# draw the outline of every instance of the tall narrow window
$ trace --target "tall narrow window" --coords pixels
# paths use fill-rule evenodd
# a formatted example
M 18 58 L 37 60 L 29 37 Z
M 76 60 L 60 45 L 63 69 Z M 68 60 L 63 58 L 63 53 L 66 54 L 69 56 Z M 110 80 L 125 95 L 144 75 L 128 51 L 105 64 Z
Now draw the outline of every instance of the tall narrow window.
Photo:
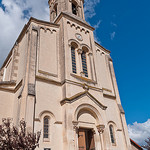
M 82 62 L 82 66 L 83 72 L 85 75 L 85 77 L 88 77 L 87 65 L 86 58 L 86 52 L 83 51 L 81 55 Z
M 76 70 L 76 62 L 75 51 L 75 47 L 72 46 L 71 49 L 72 63 L 72 71 L 73 73 L 77 73 Z
M 115 139 L 114 135 L 113 126 L 111 124 L 109 127 L 111 140 L 112 144 L 115 144 Z
M 55 17 L 57 17 L 57 4 L 55 4 L 54 9 Z
M 73 2 L 72 5 L 72 13 L 75 15 L 77 15 L 77 8 L 75 4 Z
M 49 138 L 49 117 L 45 116 L 47 117 L 44 117 L 44 126 L 43 137 L 45 138 Z

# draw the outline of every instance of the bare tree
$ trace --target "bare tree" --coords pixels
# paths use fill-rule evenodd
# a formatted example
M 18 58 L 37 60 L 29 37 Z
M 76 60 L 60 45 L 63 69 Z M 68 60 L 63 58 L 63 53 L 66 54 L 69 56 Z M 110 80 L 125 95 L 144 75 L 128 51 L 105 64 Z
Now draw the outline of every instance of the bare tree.
M 39 147 L 39 141 L 41 132 L 37 132 L 35 135 L 35 133 L 27 132 L 26 127 L 26 122 L 23 120 L 20 121 L 19 128 L 15 127 L 12 122 L 12 119 L 3 119 L 2 121 L 2 125 L 0 125 L 0 150 L 34 150 L 38 145 Z
M 150 137 L 148 137 L 145 141 L 146 145 L 141 146 L 145 149 L 150 150 Z

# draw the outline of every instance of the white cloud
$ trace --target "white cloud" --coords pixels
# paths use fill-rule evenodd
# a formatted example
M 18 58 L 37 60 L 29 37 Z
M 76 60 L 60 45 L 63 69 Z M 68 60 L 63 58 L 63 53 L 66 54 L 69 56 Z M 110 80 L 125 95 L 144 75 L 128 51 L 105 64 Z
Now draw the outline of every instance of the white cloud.
M 5 9 L 2 9 L 0 6 L 0 30 L 1 28 L 0 37 L 0 65 L 1 67 L 2 63 L 8 54 L 15 42 L 17 38 L 23 27 L 30 17 L 31 16 L 48 21 L 49 19 L 49 13 L 48 0 L 2 0 L 2 2 L 1 2 Z
M 95 29 L 96 30 L 99 28 L 102 21 L 100 20 L 93 26 Z
M 110 35 L 112 41 L 115 37 L 116 33 L 117 32 L 112 32 Z
M 99 0 L 85 0 L 85 5 L 84 10 L 86 19 L 91 18 L 96 15 L 95 8 L 95 6 L 101 1 Z
M 138 123 L 136 122 L 131 125 L 128 125 L 128 129 L 130 138 L 132 139 L 140 145 L 143 145 L 146 138 L 150 136 L 150 119 L 148 120 L 144 123 Z
M 96 33 L 98 32 L 96 32 L 98 28 L 99 28 L 102 21 L 100 19 L 93 27 L 95 28 L 94 35 L 94 37 L 95 41 L 99 43 L 100 45 L 101 43 L 101 42 L 99 38 Z
M 117 24 L 113 22 L 111 22 L 111 24 L 113 27 L 117 27 Z

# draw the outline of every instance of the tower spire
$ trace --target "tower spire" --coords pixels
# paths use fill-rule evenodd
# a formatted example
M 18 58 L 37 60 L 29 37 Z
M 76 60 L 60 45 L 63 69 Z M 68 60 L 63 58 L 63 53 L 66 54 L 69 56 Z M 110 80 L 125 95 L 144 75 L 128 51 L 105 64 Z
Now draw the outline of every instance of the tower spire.
M 50 21 L 53 22 L 58 15 L 62 12 L 64 12 L 72 14 L 79 17 L 84 20 L 85 19 L 84 14 L 84 7 L 83 9 L 84 0 L 49 0 L 48 2 L 50 10 Z

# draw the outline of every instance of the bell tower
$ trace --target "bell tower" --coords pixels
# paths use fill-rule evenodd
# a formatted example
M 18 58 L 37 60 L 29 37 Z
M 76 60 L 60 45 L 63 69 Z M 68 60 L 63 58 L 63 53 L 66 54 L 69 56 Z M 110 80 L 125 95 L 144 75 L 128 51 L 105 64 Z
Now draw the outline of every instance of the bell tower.
M 50 12 L 50 22 L 53 22 L 58 15 L 62 12 L 65 12 L 79 17 L 84 20 L 85 20 L 84 13 L 84 7 L 83 9 L 84 0 L 49 0 L 48 4 L 49 2 Z

